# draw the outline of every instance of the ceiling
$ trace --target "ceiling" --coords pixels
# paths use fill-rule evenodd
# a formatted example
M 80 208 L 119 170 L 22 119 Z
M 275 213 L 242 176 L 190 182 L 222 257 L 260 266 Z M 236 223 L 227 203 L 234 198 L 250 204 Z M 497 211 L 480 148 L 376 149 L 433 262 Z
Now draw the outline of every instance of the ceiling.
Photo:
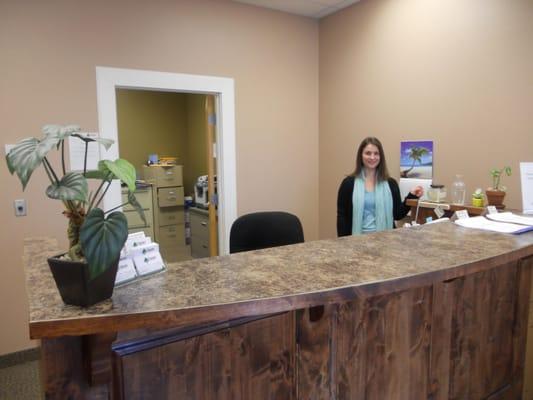
M 244 3 L 256 6 L 268 8 L 281 11 L 304 16 L 319 19 L 351 5 L 361 0 L 232 0 L 240 3 Z

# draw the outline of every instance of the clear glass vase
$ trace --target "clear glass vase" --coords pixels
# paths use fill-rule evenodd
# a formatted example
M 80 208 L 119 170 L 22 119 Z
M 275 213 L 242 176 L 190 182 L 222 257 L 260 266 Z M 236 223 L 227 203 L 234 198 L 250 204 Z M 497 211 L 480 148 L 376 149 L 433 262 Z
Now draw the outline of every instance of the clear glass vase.
M 465 196 L 466 190 L 465 183 L 464 183 L 462 175 L 456 175 L 455 179 L 452 184 L 451 191 L 451 201 L 453 204 L 464 205 L 465 201 Z

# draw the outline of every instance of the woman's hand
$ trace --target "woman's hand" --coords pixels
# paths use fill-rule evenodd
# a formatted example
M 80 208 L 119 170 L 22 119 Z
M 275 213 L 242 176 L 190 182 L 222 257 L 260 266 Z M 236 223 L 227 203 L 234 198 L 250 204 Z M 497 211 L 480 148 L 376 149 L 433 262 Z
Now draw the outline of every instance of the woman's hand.
M 410 190 L 410 193 L 418 197 L 419 198 L 423 196 L 424 194 L 424 190 L 422 186 L 416 186 Z

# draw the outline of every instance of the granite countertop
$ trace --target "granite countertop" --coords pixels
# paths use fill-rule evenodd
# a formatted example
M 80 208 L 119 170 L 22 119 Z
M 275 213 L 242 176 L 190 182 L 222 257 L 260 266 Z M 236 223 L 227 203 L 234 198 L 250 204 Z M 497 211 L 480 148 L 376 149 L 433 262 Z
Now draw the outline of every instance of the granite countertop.
M 167 271 L 115 288 L 113 298 L 88 308 L 63 305 L 46 261 L 46 257 L 57 253 L 57 241 L 48 238 L 26 239 L 24 260 L 29 307 L 30 334 L 32 338 L 86 334 L 153 326 L 158 327 L 185 326 L 200 322 L 220 320 L 285 311 L 389 291 L 395 291 L 409 287 L 427 285 L 435 281 L 454 278 L 479 269 L 487 268 L 533 254 L 533 233 L 518 235 L 501 234 L 463 228 L 448 222 L 353 237 L 314 241 L 300 244 L 169 264 Z

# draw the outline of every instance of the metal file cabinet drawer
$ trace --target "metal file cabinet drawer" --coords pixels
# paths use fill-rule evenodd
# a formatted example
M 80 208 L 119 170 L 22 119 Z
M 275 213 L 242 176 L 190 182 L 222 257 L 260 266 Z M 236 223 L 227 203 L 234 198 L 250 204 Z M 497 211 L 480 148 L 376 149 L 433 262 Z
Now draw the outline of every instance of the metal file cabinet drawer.
M 191 233 L 191 254 L 193 258 L 201 258 L 210 256 L 209 245 L 209 220 L 208 213 L 203 210 L 191 209 L 190 213 Z
M 159 226 L 159 232 L 158 241 L 161 247 L 184 246 L 185 244 L 185 229 L 184 224 L 176 224 L 178 225 Z
M 168 166 L 163 166 L 159 165 L 157 166 L 144 166 L 143 168 L 144 178 L 149 181 L 155 184 L 159 187 L 178 186 L 183 186 L 182 169 L 182 165 Z
M 203 240 L 207 241 L 209 237 L 209 228 L 208 217 L 191 212 L 190 215 L 191 231 L 191 235 L 195 236 Z
M 184 211 L 183 207 L 179 206 L 177 207 L 167 207 L 159 209 L 159 225 L 162 226 L 180 224 L 184 224 Z
M 158 188 L 158 207 L 167 207 L 180 206 L 184 205 L 184 191 L 183 187 L 173 187 L 169 188 Z
M 151 188 L 147 189 L 139 189 L 134 192 L 137 202 L 145 209 L 152 209 L 152 193 Z M 122 195 L 122 202 L 125 203 L 128 201 L 128 194 L 127 190 L 123 190 Z M 123 211 L 131 211 L 136 209 L 130 204 L 128 204 L 123 207 Z
M 144 232 L 145 236 L 150 237 L 153 241 L 154 239 L 154 233 L 152 225 L 147 227 L 143 227 L 135 228 L 128 229 L 128 233 Z
M 146 209 L 144 209 L 146 224 L 145 223 L 137 211 L 124 211 L 124 216 L 125 214 L 128 224 L 128 230 L 135 228 L 151 226 L 151 220 L 150 222 L 149 218 L 151 215 L 151 211 Z

